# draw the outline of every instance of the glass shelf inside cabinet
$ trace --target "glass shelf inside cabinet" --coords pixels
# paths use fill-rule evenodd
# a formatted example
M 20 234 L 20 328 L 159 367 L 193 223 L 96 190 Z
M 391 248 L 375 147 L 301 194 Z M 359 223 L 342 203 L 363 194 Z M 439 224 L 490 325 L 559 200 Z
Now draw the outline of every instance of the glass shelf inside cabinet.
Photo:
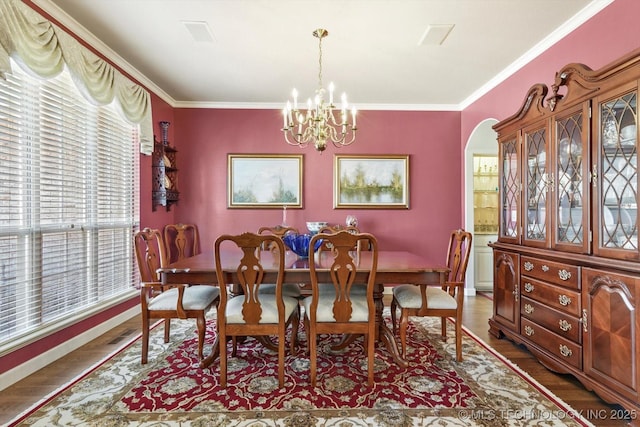
M 631 93 L 601 105 L 602 138 L 600 167 L 602 172 L 600 201 L 601 235 L 600 243 L 602 247 L 633 250 L 638 251 L 637 198 L 637 128 L 635 124 L 636 107 L 635 93 Z

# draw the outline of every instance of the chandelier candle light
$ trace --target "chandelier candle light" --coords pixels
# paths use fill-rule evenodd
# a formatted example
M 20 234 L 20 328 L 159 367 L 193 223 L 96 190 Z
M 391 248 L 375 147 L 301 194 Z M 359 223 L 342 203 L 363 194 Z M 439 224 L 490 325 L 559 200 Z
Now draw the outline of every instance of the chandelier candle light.
M 322 85 L 322 39 L 328 35 L 328 31 L 324 29 L 318 29 L 313 32 L 314 37 L 319 38 L 319 70 L 318 77 L 319 83 L 314 102 L 309 98 L 307 102 L 307 110 L 306 115 L 298 109 L 298 92 L 294 88 L 292 94 L 294 102 L 288 101 L 283 113 L 284 126 L 282 129 L 287 143 L 305 148 L 311 141 L 318 152 L 325 151 L 328 139 L 338 148 L 352 144 L 355 140 L 356 132 L 356 108 L 351 109 L 351 123 L 348 122 L 347 103 L 346 93 L 342 93 L 341 102 L 340 119 L 338 123 L 333 109 L 337 109 L 333 102 L 334 86 L 331 82 L 329 86 L 329 99 L 327 104 L 324 98 L 326 92 Z

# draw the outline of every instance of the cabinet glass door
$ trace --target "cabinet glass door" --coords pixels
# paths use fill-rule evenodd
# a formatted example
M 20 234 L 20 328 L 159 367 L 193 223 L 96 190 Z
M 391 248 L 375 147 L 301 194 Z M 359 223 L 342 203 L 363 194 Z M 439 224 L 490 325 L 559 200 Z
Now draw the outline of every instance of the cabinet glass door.
M 518 243 L 519 236 L 518 229 L 518 202 L 520 191 L 518 169 L 518 148 L 517 137 L 513 137 L 500 142 L 500 175 L 501 179 L 500 192 L 500 215 L 499 240 L 504 241 Z
M 611 254 L 628 258 L 637 258 L 638 251 L 637 204 L 637 143 L 636 108 L 637 92 L 634 91 L 599 104 L 600 141 L 597 170 L 592 171 L 598 176 L 599 191 L 597 204 L 599 223 L 597 227 L 599 253 L 606 255 Z M 624 255 L 625 250 L 629 255 Z
M 556 160 L 554 172 L 551 178 L 554 182 L 555 222 L 555 247 L 567 245 L 566 250 L 579 252 L 583 250 L 587 253 L 588 249 L 584 244 L 587 227 L 583 205 L 585 198 L 585 183 L 583 177 L 583 158 L 582 154 L 583 144 L 583 112 L 581 110 L 569 116 L 556 119 L 555 124 L 555 156 Z
M 547 209 L 547 193 L 549 189 L 549 176 L 546 169 L 548 161 L 546 152 L 547 128 L 543 127 L 524 132 L 524 147 L 526 167 L 524 171 L 524 185 L 526 208 L 524 216 L 524 243 L 533 246 L 545 246 L 547 239 L 546 213 Z

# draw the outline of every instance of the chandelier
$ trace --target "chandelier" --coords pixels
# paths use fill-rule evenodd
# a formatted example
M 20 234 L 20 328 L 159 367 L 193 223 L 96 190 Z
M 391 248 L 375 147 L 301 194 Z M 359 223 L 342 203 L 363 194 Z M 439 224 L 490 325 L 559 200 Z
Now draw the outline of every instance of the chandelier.
M 352 108 L 350 115 L 347 111 L 347 98 L 344 92 L 341 98 L 341 107 L 338 120 L 334 111 L 337 109 L 333 102 L 334 88 L 333 82 L 328 87 L 329 97 L 328 102 L 324 101 L 326 92 L 322 85 L 322 39 L 328 35 L 328 31 L 324 29 L 318 29 L 313 32 L 313 36 L 319 39 L 319 69 L 318 78 L 319 82 L 314 101 L 309 98 L 307 102 L 307 109 L 306 114 L 298 109 L 298 93 L 296 89 L 292 90 L 293 102 L 288 101 L 283 113 L 284 126 L 282 129 L 287 143 L 303 148 L 312 143 L 317 151 L 321 152 L 325 150 L 329 140 L 334 146 L 339 147 L 347 146 L 354 143 L 357 129 L 356 124 L 356 109 Z M 351 124 L 348 120 L 349 115 L 351 116 Z

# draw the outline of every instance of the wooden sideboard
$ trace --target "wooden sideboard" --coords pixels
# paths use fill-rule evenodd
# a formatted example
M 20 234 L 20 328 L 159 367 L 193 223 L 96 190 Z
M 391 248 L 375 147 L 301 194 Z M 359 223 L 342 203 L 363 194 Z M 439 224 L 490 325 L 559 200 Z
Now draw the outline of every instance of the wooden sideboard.
M 493 126 L 498 133 L 499 155 L 499 240 L 491 245 L 494 255 L 494 311 L 489 323 L 491 333 L 525 345 L 550 370 L 574 375 L 587 389 L 594 391 L 606 401 L 622 405 L 630 414 L 632 424 L 638 425 L 636 418 L 640 411 L 640 251 L 638 243 L 637 102 L 640 73 L 640 53 L 640 49 L 596 71 L 581 64 L 569 64 L 557 72 L 551 89 L 542 84 L 533 85 L 516 114 Z

